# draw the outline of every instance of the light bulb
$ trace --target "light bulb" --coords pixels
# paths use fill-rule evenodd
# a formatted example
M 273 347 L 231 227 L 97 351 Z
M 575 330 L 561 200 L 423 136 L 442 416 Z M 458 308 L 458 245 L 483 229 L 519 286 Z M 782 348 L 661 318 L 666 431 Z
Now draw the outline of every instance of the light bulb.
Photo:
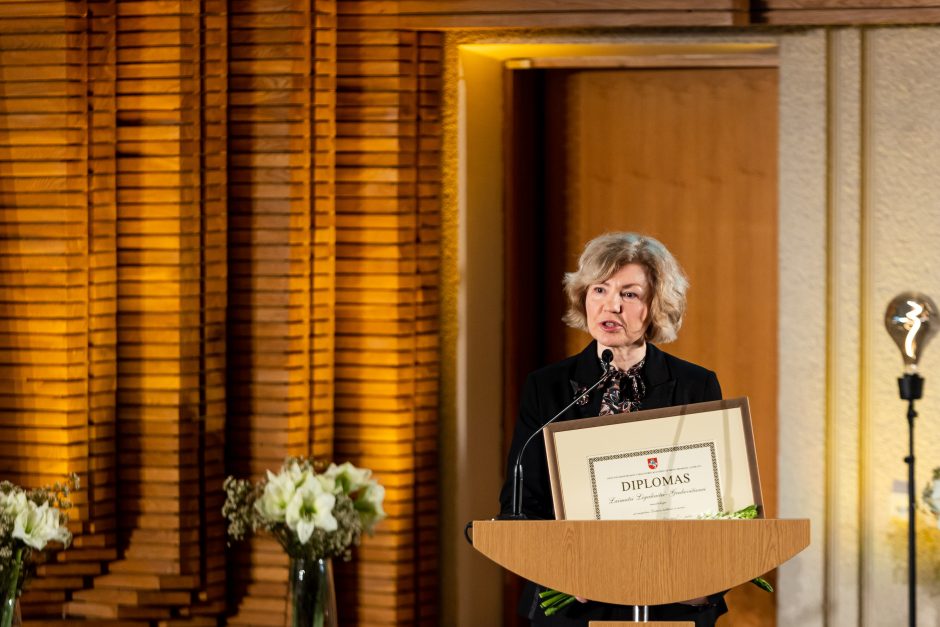
M 895 297 L 889 304 L 885 316 L 886 329 L 901 351 L 907 373 L 915 373 L 920 359 L 926 346 L 937 331 L 937 307 L 930 297 L 916 292 L 903 292 Z

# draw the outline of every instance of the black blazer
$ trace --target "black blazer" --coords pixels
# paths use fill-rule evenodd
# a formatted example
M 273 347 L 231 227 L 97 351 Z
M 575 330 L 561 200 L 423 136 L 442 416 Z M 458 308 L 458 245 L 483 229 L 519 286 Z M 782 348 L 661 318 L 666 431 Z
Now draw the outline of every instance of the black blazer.
M 512 481 L 513 467 L 520 448 L 532 433 L 573 400 L 576 395 L 596 382 L 604 372 L 597 354 L 597 341 L 592 341 L 581 353 L 531 373 L 526 380 L 522 393 L 519 413 L 507 462 L 507 475 L 500 494 L 501 513 L 510 513 L 512 508 Z M 721 399 L 721 389 L 714 372 L 667 354 L 648 342 L 643 372 L 646 394 L 641 409 L 652 409 Z M 523 455 L 523 483 L 522 510 L 529 518 L 554 519 L 554 512 L 543 437 L 536 436 Z M 519 607 L 521 613 L 532 619 L 534 625 L 586 625 L 589 620 L 627 619 L 632 617 L 632 608 L 596 602 L 576 603 L 548 619 L 538 606 L 537 587 L 530 583 L 524 591 Z M 651 607 L 650 620 L 688 620 L 696 622 L 697 627 L 713 625 L 716 618 L 727 610 L 720 595 L 715 595 L 708 606 L 698 608 L 682 604 Z M 558 419 L 565 420 L 597 416 L 600 412 L 601 394 L 594 392 L 585 405 L 576 405 Z

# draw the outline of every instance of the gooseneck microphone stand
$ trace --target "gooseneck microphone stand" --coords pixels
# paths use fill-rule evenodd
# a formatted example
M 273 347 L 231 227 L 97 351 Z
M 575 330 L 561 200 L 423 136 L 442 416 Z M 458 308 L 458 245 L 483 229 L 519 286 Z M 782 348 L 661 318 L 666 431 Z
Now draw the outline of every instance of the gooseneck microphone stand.
M 596 383 L 576 397 L 573 401 L 531 434 L 520 449 L 515 461 L 513 475 L 512 509 L 509 514 L 500 514 L 496 519 L 501 520 L 528 520 L 522 512 L 523 474 L 522 459 L 525 449 L 535 436 L 542 432 L 544 428 L 556 420 L 576 404 L 587 396 L 610 377 L 614 370 L 611 366 L 613 358 L 613 353 L 609 348 L 603 351 L 601 358 L 604 373 Z M 471 532 L 472 528 L 472 520 L 465 525 L 464 536 L 468 544 L 473 544 Z
M 610 349 L 606 349 L 602 354 L 601 359 L 605 373 L 593 385 L 576 397 L 573 401 L 531 434 L 520 449 L 515 461 L 513 475 L 512 510 L 510 514 L 503 514 L 499 515 L 499 520 L 526 520 L 527 518 L 522 512 L 523 474 L 522 460 L 524 452 L 529 443 L 549 425 L 555 421 L 572 407 L 585 398 L 594 390 L 609 378 L 614 370 L 610 365 L 614 355 Z
M 907 419 L 909 428 L 909 454 L 904 460 L 908 467 L 908 495 L 909 499 L 908 514 L 908 560 L 909 606 L 909 627 L 916 627 L 916 589 L 917 585 L 916 564 L 916 532 L 915 523 L 916 517 L 915 476 L 914 421 L 917 416 L 914 406 L 914 401 L 922 398 L 924 379 L 916 373 L 908 373 L 898 379 L 899 390 L 901 399 L 908 401 Z

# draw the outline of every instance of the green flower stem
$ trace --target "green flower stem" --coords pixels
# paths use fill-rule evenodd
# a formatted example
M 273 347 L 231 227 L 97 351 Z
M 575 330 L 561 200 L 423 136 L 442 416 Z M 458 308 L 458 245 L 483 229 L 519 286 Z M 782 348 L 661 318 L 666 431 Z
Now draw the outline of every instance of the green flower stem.
M 17 547 L 14 557 L 8 585 L 5 598 L 11 600 L 11 606 L 10 611 L 2 614 L 2 622 L 0 622 L 0 627 L 11 627 L 15 608 L 16 598 L 20 573 L 22 565 L 22 559 L 23 547 Z
M 775 588 L 771 585 L 768 581 L 761 577 L 757 577 L 751 581 L 751 583 L 768 592 L 773 593 Z
M 545 610 L 546 616 L 550 616 L 554 614 L 575 601 L 575 596 L 565 595 L 567 597 L 561 602 Z
M 540 606 L 544 611 L 546 616 L 550 616 L 559 610 L 565 607 L 576 599 L 574 596 L 561 592 L 553 590 L 546 590 L 538 594 L 541 599 Z
M 541 605 L 551 605 L 567 596 L 569 596 L 564 593 L 552 590 L 546 590 L 539 594 L 540 598 L 543 599 Z

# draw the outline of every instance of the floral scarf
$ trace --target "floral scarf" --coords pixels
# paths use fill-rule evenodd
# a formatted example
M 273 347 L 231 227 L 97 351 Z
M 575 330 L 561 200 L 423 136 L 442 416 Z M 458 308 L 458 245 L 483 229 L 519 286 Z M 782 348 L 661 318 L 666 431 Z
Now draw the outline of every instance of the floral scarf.
M 621 371 L 612 365 L 613 372 L 607 382 L 601 399 L 600 416 L 631 412 L 639 410 L 646 393 L 645 385 L 641 374 L 646 360 L 642 360 L 625 371 Z

